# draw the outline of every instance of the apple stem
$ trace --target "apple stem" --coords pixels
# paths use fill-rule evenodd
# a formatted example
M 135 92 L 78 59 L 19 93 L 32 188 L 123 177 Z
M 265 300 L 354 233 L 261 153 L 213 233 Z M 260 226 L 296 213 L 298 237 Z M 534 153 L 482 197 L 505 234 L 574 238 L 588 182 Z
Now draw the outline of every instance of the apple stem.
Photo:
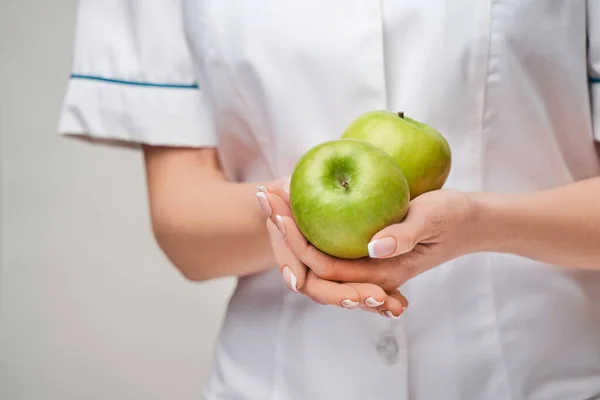
M 405 112 L 401 111 L 397 113 L 400 118 L 404 119 L 404 113 Z

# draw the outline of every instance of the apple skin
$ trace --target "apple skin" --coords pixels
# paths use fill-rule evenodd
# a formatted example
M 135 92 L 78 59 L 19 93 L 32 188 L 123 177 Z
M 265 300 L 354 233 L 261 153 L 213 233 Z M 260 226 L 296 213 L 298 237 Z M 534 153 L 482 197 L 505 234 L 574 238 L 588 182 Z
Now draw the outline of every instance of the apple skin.
M 432 127 L 403 115 L 403 113 L 395 113 L 384 110 L 376 110 L 363 113 L 351 123 L 343 133 L 341 138 L 349 138 L 366 141 L 384 150 L 391 155 L 401 168 L 408 182 L 412 199 L 426 192 L 441 189 L 445 183 L 449 175 L 452 163 L 450 146 L 444 136 Z
M 375 233 L 392 224 L 401 222 L 407 214 L 410 200 L 410 194 L 407 181 L 401 170 L 392 157 L 380 149 L 366 142 L 352 139 L 338 139 L 319 144 L 308 150 L 297 163 L 291 177 L 290 186 L 290 207 L 297 226 L 306 239 L 319 250 L 334 257 L 346 259 L 356 259 L 368 256 L 368 244 Z

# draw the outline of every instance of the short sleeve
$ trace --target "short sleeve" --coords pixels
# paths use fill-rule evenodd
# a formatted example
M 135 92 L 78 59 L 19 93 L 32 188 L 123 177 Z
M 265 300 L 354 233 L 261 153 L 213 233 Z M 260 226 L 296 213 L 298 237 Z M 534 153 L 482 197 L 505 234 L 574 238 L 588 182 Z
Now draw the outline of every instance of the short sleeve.
M 59 133 L 71 137 L 83 138 L 91 141 L 131 146 L 143 144 L 184 147 L 215 147 L 216 137 L 208 104 L 197 78 L 196 66 L 190 51 L 184 30 L 182 0 L 79 0 L 71 75 L 68 82 L 59 120 Z
M 587 25 L 588 41 L 588 68 L 591 96 L 592 108 L 593 126 L 596 140 L 600 141 L 600 0 L 588 0 L 587 5 L 588 21 Z

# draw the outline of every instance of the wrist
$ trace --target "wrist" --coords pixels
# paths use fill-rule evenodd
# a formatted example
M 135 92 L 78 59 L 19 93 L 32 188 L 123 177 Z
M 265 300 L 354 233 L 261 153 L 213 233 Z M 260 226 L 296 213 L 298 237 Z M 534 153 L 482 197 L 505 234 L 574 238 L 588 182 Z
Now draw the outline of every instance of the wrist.
M 473 244 L 473 252 L 501 252 L 506 250 L 509 246 L 511 238 L 511 229 L 507 228 L 511 225 L 511 216 L 510 212 L 512 201 L 509 195 L 490 193 L 476 192 L 467 194 L 471 200 L 473 209 L 473 232 L 476 237 Z

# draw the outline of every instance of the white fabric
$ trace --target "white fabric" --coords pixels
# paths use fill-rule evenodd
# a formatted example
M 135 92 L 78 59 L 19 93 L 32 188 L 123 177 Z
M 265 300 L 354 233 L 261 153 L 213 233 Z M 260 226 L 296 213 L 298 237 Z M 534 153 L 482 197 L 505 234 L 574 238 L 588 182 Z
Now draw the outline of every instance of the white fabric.
M 59 128 L 63 133 L 77 138 L 124 146 L 136 146 L 140 144 L 186 147 L 213 147 L 217 144 L 211 117 L 201 92 L 197 89 L 156 88 L 83 79 L 72 79 L 69 83 Z
M 401 110 L 442 130 L 453 149 L 453 167 L 446 186 L 463 190 L 518 192 L 550 188 L 600 174 L 600 163 L 593 144 L 593 126 L 600 127 L 600 91 L 589 79 L 599 76 L 599 9 L 597 0 L 542 1 L 534 0 L 432 0 L 416 2 L 392 0 L 311 0 L 287 2 L 271 0 L 186 0 L 184 17 L 194 65 L 207 106 L 198 108 L 198 118 L 214 120 L 214 138 L 205 129 L 191 145 L 217 143 L 227 175 L 243 181 L 263 181 L 289 175 L 300 156 L 313 145 L 337 137 L 360 112 L 381 108 Z M 406 399 L 415 400 L 581 400 L 600 396 L 600 273 L 569 270 L 510 255 L 483 253 L 461 257 L 411 280 L 402 289 L 411 304 L 404 317 L 394 322 L 372 314 L 318 305 L 285 289 L 277 269 L 240 279 L 228 308 L 205 393 L 206 400 Z M 177 52 L 144 64 L 126 53 L 121 62 L 143 76 L 158 64 L 166 75 L 178 76 L 172 62 Z M 95 46 L 92 39 L 79 59 L 91 69 L 104 64 L 105 46 Z M 114 35 L 112 47 L 138 54 L 139 49 L 128 44 L 146 41 L 144 36 L 131 37 Z M 145 9 L 167 2 L 139 2 L 137 19 L 156 24 L 174 13 L 150 20 Z M 100 126 L 107 121 L 92 104 L 85 113 Z M 171 133 L 145 131 L 136 136 L 172 140 Z M 181 48 L 183 37 L 164 38 L 168 48 Z M 88 15 L 88 25 L 101 25 L 106 15 Z M 75 107 L 87 106 L 86 96 L 73 96 Z M 167 93 L 166 89 L 143 88 L 146 92 Z M 129 108 L 115 109 L 129 115 Z M 150 118 L 160 121 L 160 112 Z M 179 2 L 168 2 L 175 9 Z
M 76 77 L 69 82 L 59 124 L 59 132 L 80 138 L 120 145 L 135 146 L 141 144 L 198 147 L 218 145 L 210 111 L 202 90 L 197 88 L 197 72 L 185 36 L 183 21 L 183 5 L 181 1 L 113 0 L 80 0 L 79 4 L 72 72 Z

